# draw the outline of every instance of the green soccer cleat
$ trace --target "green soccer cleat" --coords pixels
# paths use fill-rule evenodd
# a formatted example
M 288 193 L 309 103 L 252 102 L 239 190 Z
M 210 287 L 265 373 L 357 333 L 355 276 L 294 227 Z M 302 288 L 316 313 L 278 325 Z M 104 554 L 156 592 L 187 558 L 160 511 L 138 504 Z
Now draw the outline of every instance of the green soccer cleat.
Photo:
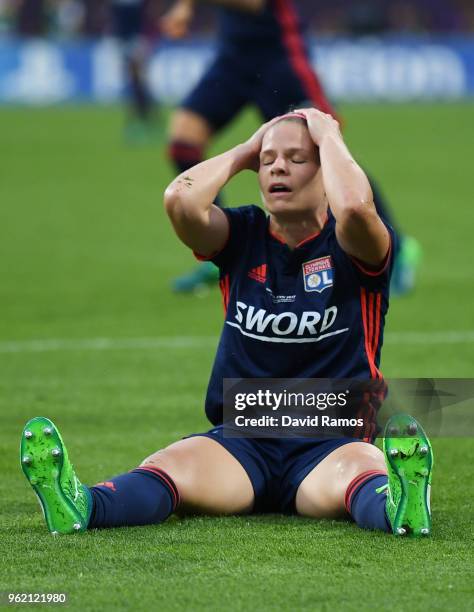
M 44 417 L 35 417 L 27 423 L 23 431 L 20 446 L 20 458 L 22 470 L 32 487 L 40 502 L 49 531 L 54 535 L 85 531 L 89 521 L 92 509 L 92 499 L 89 490 L 79 481 L 69 460 L 67 450 L 55 425 L 48 419 Z
M 432 447 L 421 425 L 411 416 L 404 414 L 398 414 L 390 418 L 385 429 L 383 441 L 383 449 L 388 472 L 388 486 L 386 508 L 387 515 L 395 535 L 409 535 L 422 536 L 429 535 L 431 531 L 431 519 L 430 500 L 431 478 L 433 459 Z
M 400 248 L 395 259 L 393 269 L 390 287 L 391 295 L 396 296 L 407 295 L 415 289 L 418 273 L 422 258 L 422 249 L 420 244 L 414 237 L 408 236 L 402 236 L 400 239 Z
M 196 293 L 218 284 L 219 278 L 219 270 L 211 261 L 203 261 L 196 268 L 189 273 L 177 278 L 173 282 L 173 290 L 178 293 Z

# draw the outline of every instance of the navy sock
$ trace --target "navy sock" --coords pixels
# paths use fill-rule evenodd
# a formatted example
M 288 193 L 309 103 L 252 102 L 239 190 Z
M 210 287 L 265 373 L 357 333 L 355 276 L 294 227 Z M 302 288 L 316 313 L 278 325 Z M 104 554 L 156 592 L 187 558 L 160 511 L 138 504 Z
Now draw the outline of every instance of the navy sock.
M 359 527 L 367 529 L 378 529 L 388 532 L 392 531 L 390 524 L 385 513 L 386 494 L 385 490 L 377 494 L 376 489 L 387 484 L 389 478 L 383 472 L 372 470 L 361 474 L 352 481 L 347 490 L 345 498 L 345 504 L 347 510 Z
M 175 509 L 179 502 L 179 493 L 172 479 L 162 470 L 149 466 L 138 468 L 130 472 L 116 477 L 106 482 L 100 483 L 90 488 L 93 501 L 93 508 L 89 523 L 87 528 L 96 528 L 147 525 L 163 522 Z
M 203 161 L 203 151 L 202 147 L 182 141 L 174 141 L 169 144 L 168 151 L 168 155 L 171 160 L 179 172 L 180 173 L 184 172 L 195 165 Z M 221 192 L 215 198 L 214 202 L 217 206 L 222 207 L 224 206 Z

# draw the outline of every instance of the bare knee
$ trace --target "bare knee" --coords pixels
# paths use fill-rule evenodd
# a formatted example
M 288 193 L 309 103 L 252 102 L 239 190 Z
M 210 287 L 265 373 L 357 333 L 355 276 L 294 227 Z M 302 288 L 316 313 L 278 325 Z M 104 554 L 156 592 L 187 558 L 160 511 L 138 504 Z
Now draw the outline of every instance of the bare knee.
M 187 453 L 181 452 L 180 448 L 173 444 L 166 448 L 159 450 L 143 460 L 140 467 L 152 466 L 165 472 L 174 482 L 180 494 L 181 498 L 185 497 L 185 493 L 189 487 L 189 483 L 193 481 L 192 467 L 193 465 L 192 458 L 187 456 Z
M 178 478 L 179 476 L 180 466 L 175 453 L 170 453 L 166 448 L 157 451 L 146 458 L 141 462 L 140 467 L 143 467 L 149 465 L 161 469 L 174 478 Z
M 355 442 L 338 448 L 325 459 L 318 467 L 322 466 L 322 473 L 327 469 L 328 475 L 332 476 L 338 484 L 340 488 L 345 490 L 352 480 L 361 473 L 371 470 L 385 470 L 385 463 L 383 453 L 376 446 L 362 442 Z M 323 464 L 327 459 L 327 467 Z
M 181 141 L 203 148 L 207 145 L 212 135 L 212 129 L 207 120 L 198 114 L 186 109 L 178 109 L 172 116 L 170 124 L 170 141 Z
M 164 471 L 174 482 L 179 492 L 181 500 L 179 508 L 181 512 L 196 512 L 212 514 L 232 514 L 249 512 L 252 508 L 254 501 L 253 487 L 247 474 L 239 462 L 224 448 L 217 441 L 204 437 L 192 437 L 177 442 L 151 455 L 142 462 L 141 466 L 151 465 Z
M 296 506 L 298 513 L 317 518 L 333 518 L 345 515 L 345 508 L 344 501 L 346 492 L 349 485 L 358 475 L 368 471 L 377 471 L 386 472 L 383 454 L 377 447 L 363 442 L 355 442 L 338 448 L 329 455 L 317 466 L 308 475 L 301 484 L 298 490 L 296 500 Z

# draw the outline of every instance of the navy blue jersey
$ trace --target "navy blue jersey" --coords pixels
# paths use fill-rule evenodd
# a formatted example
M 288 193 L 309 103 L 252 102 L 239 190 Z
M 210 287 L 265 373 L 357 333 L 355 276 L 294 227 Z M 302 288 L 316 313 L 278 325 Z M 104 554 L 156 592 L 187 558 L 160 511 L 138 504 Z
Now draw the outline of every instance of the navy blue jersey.
M 246 104 L 255 104 L 266 121 L 278 115 L 286 113 L 291 108 L 312 105 L 324 112 L 337 116 L 312 68 L 308 52 L 303 38 L 301 25 L 292 0 L 269 0 L 262 13 L 253 13 L 235 9 L 223 8 L 219 10 L 220 20 L 217 57 L 196 86 L 182 102 L 181 106 L 205 118 L 216 132 L 233 119 Z
M 139 36 L 143 33 L 144 21 L 144 14 L 145 4 L 144 0 L 113 0 L 112 5 L 112 12 L 113 26 L 116 36 L 125 42 L 131 42 L 135 38 Z
M 222 384 L 224 378 L 383 378 L 378 368 L 383 337 L 384 320 L 387 310 L 392 257 L 390 252 L 382 269 L 376 272 L 371 271 L 345 253 L 336 240 L 334 217 L 329 212 L 326 224 L 320 233 L 307 239 L 292 250 L 269 231 L 269 217 L 256 205 L 224 210 L 230 224 L 229 240 L 222 251 L 211 259 L 220 269 L 220 284 L 224 300 L 225 320 L 208 388 L 206 400 L 206 415 L 213 424 L 222 423 Z M 388 227 L 392 242 L 394 232 Z
M 301 24 L 293 0 L 268 0 L 263 10 L 258 13 L 229 8 L 220 8 L 218 12 L 218 36 L 221 46 L 238 46 L 240 51 L 245 53 L 247 47 L 241 44 L 257 46 L 263 49 L 266 47 L 285 44 L 285 39 L 298 34 L 301 30 Z

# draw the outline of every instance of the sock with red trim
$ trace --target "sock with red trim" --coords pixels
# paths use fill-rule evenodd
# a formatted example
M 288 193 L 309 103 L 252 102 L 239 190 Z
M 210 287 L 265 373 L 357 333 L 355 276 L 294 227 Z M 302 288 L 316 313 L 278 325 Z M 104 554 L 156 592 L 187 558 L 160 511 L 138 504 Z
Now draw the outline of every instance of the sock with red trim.
M 175 140 L 170 143 L 168 149 L 168 155 L 170 159 L 174 164 L 179 173 L 184 172 L 195 165 L 203 161 L 203 151 L 202 147 L 182 141 Z M 222 195 L 218 194 L 214 201 L 217 206 L 223 207 Z
M 137 469 L 94 486 L 89 489 L 93 500 L 93 508 L 88 528 L 98 528 L 146 525 L 160 523 L 167 519 L 177 506 L 179 499 L 177 488 L 171 478 L 164 472 L 156 468 L 147 467 Z
M 386 491 L 384 490 L 377 492 L 377 490 L 387 485 L 388 481 L 387 475 L 378 471 L 370 471 L 361 474 L 352 481 L 349 486 L 346 493 L 345 500 L 346 509 L 352 517 L 359 527 L 367 529 L 377 529 L 392 533 L 392 529 L 385 512 L 386 498 Z

